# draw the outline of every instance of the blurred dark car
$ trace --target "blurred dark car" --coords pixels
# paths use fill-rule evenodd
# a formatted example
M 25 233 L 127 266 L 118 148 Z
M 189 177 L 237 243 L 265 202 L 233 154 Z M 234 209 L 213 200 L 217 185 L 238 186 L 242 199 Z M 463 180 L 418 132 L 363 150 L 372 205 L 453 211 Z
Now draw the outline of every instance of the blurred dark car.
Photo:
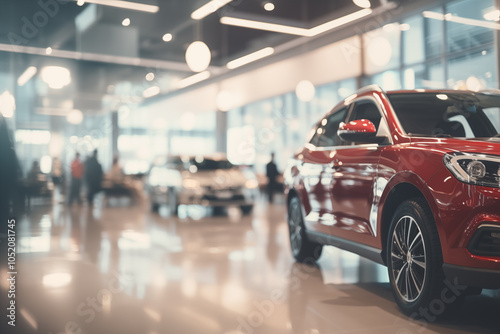
M 179 205 L 198 205 L 216 207 L 239 206 L 244 214 L 250 213 L 258 193 L 258 182 L 254 174 L 249 170 L 244 170 L 232 164 L 224 157 L 186 157 L 176 156 L 165 159 L 160 159 L 153 164 L 148 179 L 148 185 L 152 211 L 156 212 L 162 204 L 168 205 L 171 214 L 177 214 Z

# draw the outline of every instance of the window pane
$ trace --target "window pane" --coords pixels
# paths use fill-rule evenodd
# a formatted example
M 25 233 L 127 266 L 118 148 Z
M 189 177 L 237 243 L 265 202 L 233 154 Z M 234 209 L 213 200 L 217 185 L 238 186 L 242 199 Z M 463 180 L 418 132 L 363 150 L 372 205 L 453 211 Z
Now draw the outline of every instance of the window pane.
M 497 79 L 496 58 L 492 48 L 486 48 L 483 50 L 478 50 L 478 51 L 452 58 L 448 61 L 448 69 L 449 75 L 448 86 L 455 89 L 467 89 L 476 91 L 488 88 L 497 88 Z
M 321 126 L 317 130 L 315 136 L 311 142 L 315 145 L 319 147 L 324 147 L 339 146 L 343 144 L 337 134 L 340 123 L 345 120 L 346 116 L 347 109 L 345 108 L 327 117 L 321 121 Z
M 478 46 L 493 43 L 494 39 L 494 29 L 482 27 L 468 24 L 446 21 L 448 48 L 447 52 L 456 52 L 466 50 Z M 485 22 L 489 22 L 483 16 L 494 7 L 494 0 L 463 0 L 453 2 L 446 6 L 446 13 L 461 18 L 473 19 Z
M 350 120 L 356 120 L 365 119 L 371 121 L 376 128 L 378 128 L 381 119 L 381 115 L 379 110 L 375 104 L 371 102 L 358 102 L 355 106 L 354 112 L 350 118 Z
M 403 22 L 402 25 L 406 30 L 402 32 L 403 53 L 404 57 L 404 64 L 412 64 L 424 61 L 425 60 L 424 31 L 424 21 L 423 17 L 419 15 L 411 18 Z
M 365 73 L 370 75 L 387 69 L 399 67 L 400 61 L 400 36 L 401 32 L 399 23 L 387 24 L 382 28 L 371 31 L 363 35 L 364 51 Z
M 426 58 L 429 59 L 441 56 L 444 50 L 443 41 L 444 34 L 443 29 L 444 26 L 443 21 L 432 19 L 426 18 L 424 19 L 425 29 L 425 41 L 426 49 L 425 47 Z M 437 8 L 430 10 L 432 12 L 442 14 L 442 8 Z
M 376 84 L 385 90 L 394 90 L 401 89 L 401 83 L 399 71 L 385 71 L 385 72 L 363 79 L 364 85 Z

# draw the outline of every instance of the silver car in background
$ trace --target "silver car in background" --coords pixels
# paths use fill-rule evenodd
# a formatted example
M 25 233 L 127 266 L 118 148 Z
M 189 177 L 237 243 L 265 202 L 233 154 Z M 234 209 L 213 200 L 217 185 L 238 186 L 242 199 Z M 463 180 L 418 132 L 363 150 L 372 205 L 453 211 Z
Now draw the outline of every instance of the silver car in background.
M 252 210 L 254 202 L 258 194 L 258 182 L 254 173 L 250 170 L 241 168 L 232 164 L 224 157 L 204 157 L 200 156 L 192 157 L 175 156 L 156 160 L 149 174 L 148 183 L 152 211 L 157 212 L 162 204 L 168 205 L 171 214 L 177 214 L 179 205 L 198 205 L 216 207 L 239 206 L 244 214 L 249 214 Z

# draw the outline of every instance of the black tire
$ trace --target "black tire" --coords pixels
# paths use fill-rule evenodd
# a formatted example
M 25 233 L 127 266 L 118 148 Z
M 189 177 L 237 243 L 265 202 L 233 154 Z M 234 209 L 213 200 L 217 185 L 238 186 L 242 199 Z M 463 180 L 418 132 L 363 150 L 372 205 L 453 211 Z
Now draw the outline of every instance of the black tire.
M 301 205 L 298 197 L 294 196 L 290 201 L 288 207 L 288 222 L 290 242 L 292 254 L 297 261 L 302 263 L 315 262 L 321 256 L 323 245 L 311 241 L 307 238 L 302 212 Z
M 387 239 L 386 257 L 390 283 L 396 302 L 402 311 L 409 316 L 413 316 L 425 309 L 435 319 L 449 313 L 462 303 L 465 295 L 465 287 L 449 288 L 455 284 L 446 281 L 442 266 L 443 262 L 441 248 L 438 233 L 433 216 L 426 202 L 418 197 L 404 202 L 398 207 L 391 222 Z
M 151 211 L 155 213 L 158 213 L 159 211 L 160 205 L 157 203 L 151 203 Z
M 223 216 L 227 214 L 225 206 L 213 206 L 212 209 L 212 214 L 215 216 Z
M 241 210 L 243 215 L 247 215 L 251 213 L 253 209 L 253 205 L 245 205 L 240 207 Z

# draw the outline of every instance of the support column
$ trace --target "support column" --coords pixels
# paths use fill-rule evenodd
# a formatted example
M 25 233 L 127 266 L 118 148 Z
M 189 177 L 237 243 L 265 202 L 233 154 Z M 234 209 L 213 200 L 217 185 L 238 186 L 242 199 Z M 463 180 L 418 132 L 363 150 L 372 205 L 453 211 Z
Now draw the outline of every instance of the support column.
M 218 153 L 222 153 L 226 154 L 227 152 L 227 131 L 228 127 L 227 120 L 227 112 L 217 111 L 216 114 L 216 150 Z
M 118 156 L 119 155 L 118 146 L 119 126 L 118 121 L 118 114 L 120 114 L 116 111 L 111 113 L 111 149 L 112 157 Z

